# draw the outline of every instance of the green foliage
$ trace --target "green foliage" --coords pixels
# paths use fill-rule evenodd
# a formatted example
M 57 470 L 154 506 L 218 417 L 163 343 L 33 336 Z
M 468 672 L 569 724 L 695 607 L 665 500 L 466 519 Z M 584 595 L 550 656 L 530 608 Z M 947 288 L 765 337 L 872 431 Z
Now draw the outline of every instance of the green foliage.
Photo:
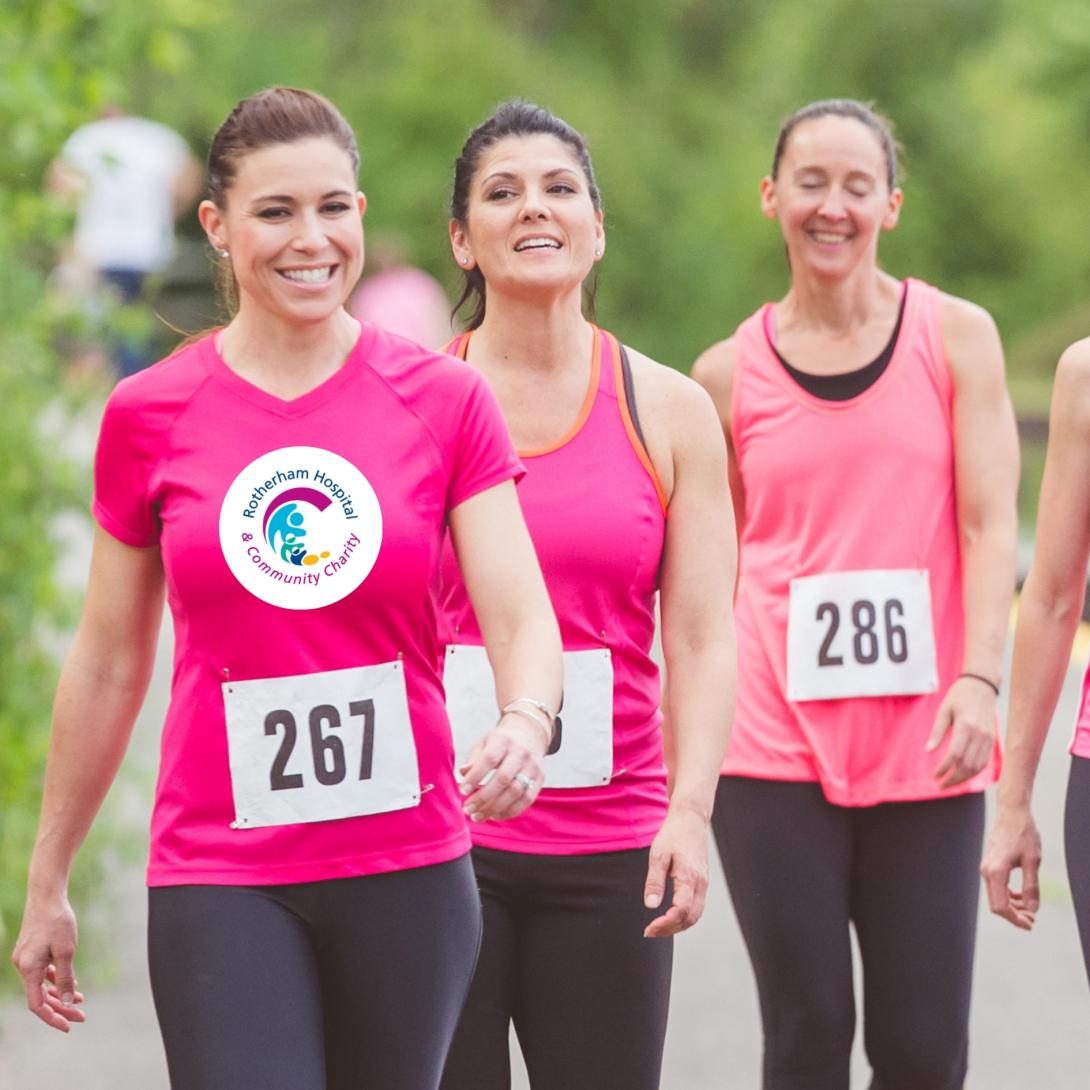
M 600 318 L 630 342 L 681 369 L 763 300 L 783 293 L 787 280 L 778 232 L 757 210 L 757 192 L 781 119 L 804 102 L 837 95 L 873 100 L 894 119 L 907 156 L 906 202 L 901 224 L 883 243 L 883 262 L 893 273 L 925 277 L 992 310 L 1005 336 L 1021 335 L 1078 305 L 1087 291 L 1085 192 L 1090 185 L 1090 19 L 1081 0 L 922 0 L 910 5 L 879 5 L 866 0 L 773 0 L 680 0 L 668 5 L 639 0 L 321 0 L 303 17 L 289 0 L 262 0 L 232 9 L 195 40 L 192 81 L 161 71 L 141 86 L 146 111 L 183 129 L 200 147 L 237 98 L 277 81 L 317 87 L 339 104 L 359 132 L 370 228 L 395 228 L 406 236 L 412 257 L 453 287 L 458 278 L 446 245 L 446 205 L 453 161 L 469 128 L 507 96 L 529 97 L 561 114 L 589 136 L 606 207 L 609 245 L 598 294 Z
M 46 276 L 54 251 L 69 230 L 68 216 L 42 195 L 44 169 L 69 133 L 108 101 L 123 101 L 144 72 L 180 72 L 192 61 L 191 32 L 211 8 L 200 0 L 7 0 L 0 12 L 0 130 L 8 135 L 0 162 L 0 464 L 5 468 L 0 476 L 0 948 L 9 949 L 21 914 L 26 868 L 36 824 L 57 664 L 53 649 L 56 633 L 72 623 L 72 607 L 54 585 L 58 549 L 51 534 L 60 513 L 86 505 L 85 474 L 64 463 L 43 428 L 43 415 L 63 400 L 57 338 L 64 325 L 46 289 Z M 98 879 L 96 844 L 85 852 L 75 879 L 75 894 L 88 893 Z

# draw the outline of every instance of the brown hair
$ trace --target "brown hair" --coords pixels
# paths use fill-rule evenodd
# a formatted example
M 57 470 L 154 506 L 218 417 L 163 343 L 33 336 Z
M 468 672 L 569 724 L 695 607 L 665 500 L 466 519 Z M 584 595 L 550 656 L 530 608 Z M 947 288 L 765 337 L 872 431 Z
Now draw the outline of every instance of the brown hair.
M 806 105 L 791 115 L 782 123 L 777 139 L 772 163 L 771 178 L 776 179 L 781 161 L 792 132 L 800 123 L 828 116 L 842 117 L 857 120 L 871 130 L 879 141 L 885 161 L 887 186 L 891 192 L 896 187 L 898 180 L 900 147 L 894 137 L 892 123 L 868 104 L 852 99 L 827 99 Z
M 451 218 L 463 226 L 467 220 L 469 190 L 481 158 L 487 149 L 508 136 L 551 135 L 568 145 L 583 172 L 594 208 L 601 212 L 602 204 L 586 141 L 572 126 L 547 110 L 522 100 L 509 100 L 498 107 L 489 118 L 471 131 L 455 164 L 451 203 Z M 466 329 L 476 329 L 484 319 L 486 303 L 486 283 L 483 275 L 477 267 L 462 270 L 464 279 L 463 290 L 451 313 L 452 318 L 468 303 L 474 307 L 466 323 Z M 593 319 L 596 278 L 586 290 L 586 308 Z
M 225 210 L 230 190 L 236 178 L 239 164 L 249 153 L 272 145 L 290 143 L 313 137 L 327 137 L 349 154 L 355 174 L 359 168 L 359 154 L 354 133 L 342 114 L 329 100 L 317 92 L 285 86 L 274 86 L 241 100 L 218 128 L 212 141 L 207 162 L 208 198 L 221 209 Z M 216 262 L 217 287 L 228 316 L 233 316 L 238 306 L 238 289 L 229 257 L 220 257 Z

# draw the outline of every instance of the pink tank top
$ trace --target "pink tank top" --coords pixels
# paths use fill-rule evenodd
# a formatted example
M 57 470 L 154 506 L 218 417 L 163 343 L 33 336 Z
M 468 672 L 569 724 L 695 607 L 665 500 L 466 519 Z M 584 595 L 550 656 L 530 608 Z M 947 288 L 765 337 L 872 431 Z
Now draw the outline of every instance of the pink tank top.
M 933 773 L 946 747 L 927 754 L 924 748 L 941 700 L 962 667 L 964 632 L 961 573 L 955 500 L 952 418 L 953 390 L 940 327 L 937 289 L 910 279 L 900 334 L 887 369 L 869 389 L 847 402 L 826 401 L 807 393 L 786 372 L 769 343 L 774 307 L 768 303 L 738 327 L 732 398 L 732 434 L 745 497 L 736 616 L 738 632 L 738 694 L 736 715 L 723 773 L 767 779 L 820 782 L 829 802 L 852 807 L 980 791 L 998 776 L 999 747 L 982 773 L 949 792 L 938 789 Z M 907 695 L 858 695 L 829 699 L 800 698 L 796 672 L 788 689 L 789 611 L 794 625 L 790 641 L 810 677 L 851 665 L 856 677 L 867 675 L 865 663 L 905 654 L 901 603 L 881 589 L 914 585 L 913 600 L 930 597 L 933 691 Z M 797 642 L 798 618 L 813 623 L 811 644 Z M 829 594 L 824 581 L 804 578 L 849 571 Z M 815 608 L 803 609 L 808 584 L 822 586 Z M 877 594 L 868 589 L 870 578 L 879 580 Z
M 1090 665 L 1089 663 L 1083 681 L 1079 715 L 1077 719 L 1074 734 L 1070 750 L 1071 754 L 1078 757 L 1090 759 Z
M 583 724 L 574 709 L 576 679 L 568 659 L 570 652 L 591 652 L 610 661 L 613 686 L 599 700 L 606 725 L 612 714 L 612 756 L 595 786 L 549 788 L 549 780 L 532 806 L 511 821 L 470 824 L 474 843 L 492 848 L 536 854 L 577 854 L 647 847 L 665 818 L 668 800 L 662 750 L 659 671 L 651 656 L 655 625 L 655 604 L 665 529 L 665 497 L 629 413 L 624 391 L 619 345 L 611 335 L 596 329 L 590 380 L 584 403 L 572 430 L 549 448 L 519 454 L 527 472 L 517 491 L 556 612 L 564 645 L 566 710 L 561 711 L 561 746 L 573 744 Z M 449 645 L 479 645 L 483 642 L 449 540 L 445 543 L 440 570 L 440 633 Z M 464 360 L 470 336 L 466 334 L 447 349 Z

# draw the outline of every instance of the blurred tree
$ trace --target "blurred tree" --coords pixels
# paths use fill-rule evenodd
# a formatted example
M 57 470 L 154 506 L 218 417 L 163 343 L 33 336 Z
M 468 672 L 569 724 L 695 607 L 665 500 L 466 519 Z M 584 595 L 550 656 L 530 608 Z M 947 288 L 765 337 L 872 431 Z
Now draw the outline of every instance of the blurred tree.
M 1089 120 L 1074 83 L 1044 79 L 1048 70 L 1079 71 L 1084 23 L 1079 0 L 925 0 L 905 8 L 842 0 L 816 6 L 808 0 L 652 3 L 647 0 L 417 0 L 410 6 L 387 0 L 318 0 L 304 20 L 288 0 L 264 0 L 225 14 L 223 25 L 202 36 L 185 96 L 168 72 L 141 89 L 158 114 L 195 138 L 210 132 L 233 101 L 263 85 L 283 81 L 315 86 L 339 103 L 359 131 L 370 223 L 407 233 L 414 260 L 453 285 L 455 273 L 445 248 L 445 207 L 452 163 L 469 128 L 504 98 L 517 95 L 542 102 L 584 131 L 591 141 L 612 235 L 599 293 L 601 316 L 634 343 L 683 369 L 709 341 L 723 335 L 761 299 L 782 292 L 786 281 L 777 232 L 758 215 L 756 193 L 781 118 L 806 101 L 838 94 L 873 100 L 897 122 L 910 168 L 903 225 L 884 243 L 884 259 L 893 272 L 926 276 L 993 308 L 1005 332 L 1021 332 L 1078 298 L 1082 289 L 1066 257 L 1045 269 L 1044 252 L 1058 244 L 1074 263 L 1079 233 L 1057 223 L 1037 196 L 1055 158 L 1051 141 L 1068 127 L 1068 115 L 1083 109 L 1077 144 L 1067 141 L 1065 163 L 1083 155 Z M 1038 220 L 1031 236 L 1009 211 Z M 1079 161 L 1074 177 L 1090 183 L 1086 164 Z
M 192 60 L 189 33 L 212 17 L 212 6 L 202 0 L 6 0 L 0 9 L 0 130 L 8 135 L 0 162 L 0 419 L 0 641 L 0 948 L 10 948 L 21 914 L 26 868 L 36 821 L 57 663 L 47 649 L 49 638 L 70 616 L 54 585 L 57 555 L 51 532 L 58 513 L 86 503 L 86 473 L 64 464 L 42 431 L 43 414 L 62 397 L 57 341 L 61 328 L 45 285 L 53 252 L 70 227 L 66 217 L 41 195 L 44 168 L 69 133 L 107 102 L 126 102 L 144 70 L 181 74 Z M 85 894 L 97 880 L 96 853 L 85 853 L 74 881 Z
M 234 100 L 273 81 L 315 86 L 336 100 L 359 131 L 370 225 L 396 228 L 408 237 L 412 259 L 453 286 L 456 275 L 446 248 L 446 205 L 452 163 L 468 130 L 506 96 L 530 97 L 566 117 L 589 137 L 606 206 L 610 248 L 601 272 L 599 312 L 622 336 L 682 369 L 712 340 L 725 335 L 761 300 L 784 291 L 786 281 L 779 235 L 757 209 L 757 184 L 768 164 L 780 119 L 805 102 L 835 95 L 872 100 L 894 120 L 907 153 L 906 206 L 899 229 L 883 243 L 883 259 L 892 272 L 926 277 L 993 310 L 1005 335 L 1021 335 L 1082 300 L 1090 267 L 1082 255 L 1086 210 L 1080 194 L 1089 183 L 1090 16 L 1082 0 L 923 0 L 911 5 L 875 5 L 867 0 L 681 1 L 667 6 L 647 0 L 378 0 L 318 0 L 305 14 L 287 0 L 260 0 L 222 13 L 222 23 L 198 36 L 187 81 L 144 65 L 140 93 L 154 113 L 198 141 L 210 133 Z

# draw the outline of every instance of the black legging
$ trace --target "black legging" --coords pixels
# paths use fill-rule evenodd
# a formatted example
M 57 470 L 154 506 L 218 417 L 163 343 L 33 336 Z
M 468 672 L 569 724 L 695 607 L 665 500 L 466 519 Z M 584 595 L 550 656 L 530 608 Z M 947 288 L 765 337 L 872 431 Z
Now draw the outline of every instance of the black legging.
M 855 925 L 863 968 L 865 1050 L 874 1072 L 872 1090 L 961 1090 L 967 1070 L 968 1024 L 984 814 L 983 794 L 861 808 L 838 807 L 827 803 L 819 785 L 723 776 L 717 792 L 713 826 L 733 902 L 757 980 L 764 1034 L 763 1090 L 848 1090 L 850 1056 L 855 1025 L 849 922 Z
M 1069 777 L 1065 809 L 1065 858 L 1088 980 L 1090 980 L 1090 760 L 1073 756 Z
M 645 926 L 663 910 L 650 911 L 642 904 L 648 861 L 648 849 L 570 856 L 534 855 L 475 848 L 473 854 L 484 910 L 484 936 L 478 966 L 442 1081 L 442 1090 L 506 1090 L 511 1086 L 509 1028 L 514 1023 L 533 1090 L 655 1090 L 659 1085 L 672 967 L 672 939 L 642 937 Z
M 480 936 L 480 912 L 469 857 L 454 862 L 387 874 L 273 887 L 177 886 L 149 890 L 149 952 L 152 988 L 167 1055 L 172 1090 L 434 1090 L 473 968 Z

